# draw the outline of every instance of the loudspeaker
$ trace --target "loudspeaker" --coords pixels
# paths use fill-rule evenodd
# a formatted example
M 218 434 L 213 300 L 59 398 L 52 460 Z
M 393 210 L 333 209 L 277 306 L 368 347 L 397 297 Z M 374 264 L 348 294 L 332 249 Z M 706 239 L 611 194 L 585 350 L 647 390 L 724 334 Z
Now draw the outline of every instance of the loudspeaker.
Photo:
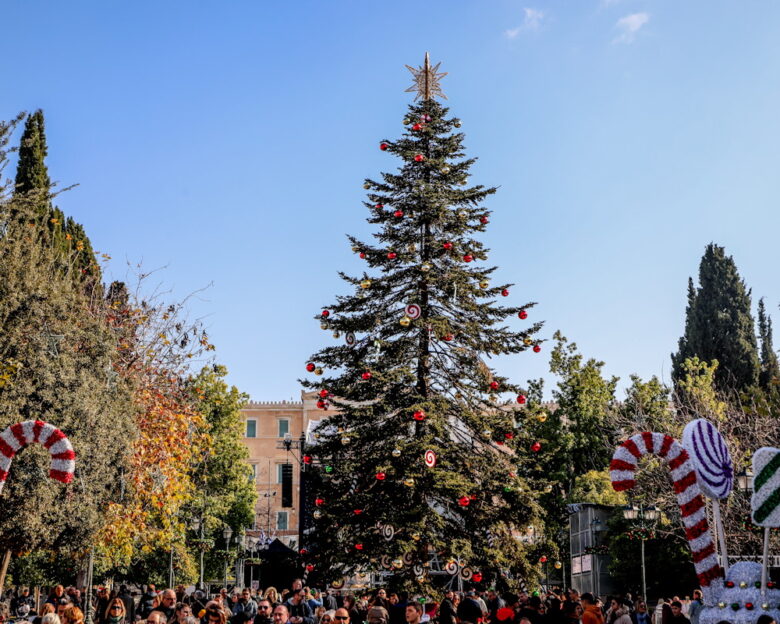
M 292 464 L 282 464 L 282 485 L 281 489 L 282 503 L 282 508 L 289 508 L 293 507 L 293 468 Z

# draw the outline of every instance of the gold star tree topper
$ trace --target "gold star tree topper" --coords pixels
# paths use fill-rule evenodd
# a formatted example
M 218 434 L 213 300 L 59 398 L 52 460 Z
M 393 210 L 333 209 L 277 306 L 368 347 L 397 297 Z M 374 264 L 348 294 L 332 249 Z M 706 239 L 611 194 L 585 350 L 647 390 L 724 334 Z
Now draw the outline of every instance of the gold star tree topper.
M 446 96 L 442 91 L 439 81 L 448 74 L 445 72 L 437 72 L 441 62 L 437 63 L 435 66 L 431 66 L 428 52 L 426 52 L 424 63 L 421 67 L 416 68 L 406 65 L 407 69 L 413 74 L 414 84 L 405 92 L 416 92 L 415 100 L 421 98 L 428 101 L 434 97 L 440 97 L 447 100 Z

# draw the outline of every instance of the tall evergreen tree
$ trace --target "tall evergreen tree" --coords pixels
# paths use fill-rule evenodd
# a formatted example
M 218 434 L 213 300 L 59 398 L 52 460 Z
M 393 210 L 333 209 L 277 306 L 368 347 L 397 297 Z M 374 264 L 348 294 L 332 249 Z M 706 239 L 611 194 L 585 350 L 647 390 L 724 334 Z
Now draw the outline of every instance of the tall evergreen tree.
M 484 361 L 495 355 L 540 351 L 539 322 L 522 321 L 516 331 L 506 323 L 512 316 L 526 319 L 532 304 L 501 306 L 498 298 L 511 296 L 509 284 L 491 280 L 497 267 L 485 266 L 488 251 L 477 237 L 487 229 L 490 212 L 482 203 L 496 188 L 468 185 L 468 172 L 475 159 L 464 157 L 461 122 L 436 101 L 439 76 L 426 57 L 425 66 L 413 70 L 420 103 L 411 105 L 404 119 L 405 131 L 398 140 L 383 140 L 379 149 L 402 160 L 400 169 L 377 180 L 366 179 L 368 222 L 375 226 L 374 244 L 349 236 L 353 249 L 369 267 L 356 276 L 340 273 L 355 293 L 337 297 L 334 305 L 316 316 L 322 327 L 346 342 L 316 352 L 307 368 L 323 376 L 304 381 L 305 386 L 319 391 L 322 408 L 331 402 L 339 411 L 317 430 L 318 442 L 312 453 L 321 464 L 312 477 L 317 521 L 316 544 L 304 544 L 316 570 L 339 575 L 363 567 L 390 567 L 408 581 L 423 575 L 431 553 L 482 571 L 485 580 L 530 574 L 526 546 L 516 538 L 519 530 L 538 518 L 539 507 L 523 478 L 524 465 L 541 449 L 518 446 L 514 428 L 522 423 L 524 397 L 519 387 L 489 368 Z
M 696 356 L 705 361 L 717 360 L 719 364 L 716 375 L 716 383 L 719 390 L 743 390 L 757 383 L 760 367 L 753 318 L 751 312 L 751 295 L 744 282 L 740 277 L 732 257 L 725 254 L 724 248 L 712 243 L 707 246 L 699 267 L 699 288 L 694 288 L 692 280 L 689 280 L 688 302 L 684 335 L 680 338 L 678 352 L 672 355 L 672 377 L 676 384 L 686 376 L 682 366 L 686 359 Z
M 763 298 L 760 298 L 758 306 L 758 324 L 759 334 L 761 370 L 759 376 L 760 385 L 764 388 L 768 388 L 772 382 L 780 379 L 780 367 L 776 353 L 773 346 L 773 341 L 772 322 L 771 318 L 766 312 Z
M 51 191 L 52 185 L 45 160 L 48 154 L 43 111 L 38 110 L 27 117 L 23 134 L 20 143 L 15 185 L 15 195 L 18 201 L 25 201 L 36 209 L 33 212 L 41 226 L 39 231 L 60 253 L 63 268 L 72 273 L 75 283 L 79 284 L 89 292 L 95 288 L 101 289 L 101 272 L 90 241 L 82 226 L 69 217 L 67 219 L 59 208 L 53 205 Z

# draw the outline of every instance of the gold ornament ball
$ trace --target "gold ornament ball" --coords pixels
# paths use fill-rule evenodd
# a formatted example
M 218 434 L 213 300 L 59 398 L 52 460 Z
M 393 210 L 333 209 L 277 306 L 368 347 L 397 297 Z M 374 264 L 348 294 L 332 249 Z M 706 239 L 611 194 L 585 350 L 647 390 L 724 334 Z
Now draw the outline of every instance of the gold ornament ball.
M 726 603 L 723 601 L 721 601 L 717 603 L 717 606 L 721 609 L 725 609 L 726 607 Z
M 456 119 L 453 124 L 455 128 L 460 128 L 462 124 L 460 120 L 458 119 Z
M 407 246 L 407 250 L 411 253 L 415 253 L 417 249 L 417 247 L 415 243 L 411 243 Z
M 342 446 L 343 445 L 348 445 L 350 442 L 350 438 L 347 436 L 343 436 L 341 439 Z
M 401 450 L 397 448 L 394 448 L 392 452 L 393 457 L 397 457 L 396 458 L 401 456 Z
M 392 566 L 397 569 L 399 569 L 403 568 L 403 560 L 399 558 L 400 559 L 394 559 L 392 562 Z
M 536 415 L 536 418 L 538 422 L 543 423 L 547 420 L 547 415 L 543 413 Z
M 525 338 L 523 342 L 524 342 L 525 346 L 526 344 L 527 346 L 532 344 L 532 340 L 529 338 Z
M 770 609 L 771 607 L 770 603 L 762 603 L 761 606 L 762 610 L 766 611 Z
M 556 561 L 554 564 L 554 568 L 557 569 L 561 569 L 562 565 L 563 564 L 559 561 Z
M 462 219 L 463 219 L 467 218 L 468 214 L 466 211 L 462 210 L 460 210 L 459 212 L 458 210 L 457 216 Z
M 364 279 L 364 280 L 360 282 L 360 287 L 363 289 L 368 289 L 371 285 L 371 280 L 367 279 Z
M 351 248 L 354 253 L 358 253 L 360 250 L 359 246 L 353 245 Z
M 748 583 L 745 581 L 741 581 L 739 584 L 740 588 L 744 589 L 748 587 Z
M 547 485 L 544 490 L 547 494 L 548 493 L 552 492 L 553 488 L 552 485 Z
M 322 514 L 323 513 L 319 510 L 315 510 L 313 513 L 313 517 L 316 519 L 317 519 L 321 518 Z
M 411 535 L 411 537 L 414 541 L 418 541 L 421 539 L 421 535 L 417 532 L 413 532 Z
M 316 368 L 314 372 L 315 375 L 320 376 L 322 375 L 324 371 L 323 370 L 322 368 Z
M 372 186 L 368 183 L 364 183 L 363 188 L 367 190 L 369 190 L 371 187 Z
M 492 435 L 492 431 L 488 429 L 484 430 L 483 430 L 482 434 L 486 437 L 491 437 Z
M 462 178 L 459 182 L 460 185 L 464 186 L 468 184 L 468 178 Z
M 408 316 L 404 316 L 399 320 L 399 324 L 404 327 L 408 327 L 410 325 L 411 321 L 411 320 Z
M 339 338 L 341 334 L 340 333 L 339 331 L 334 331 L 332 335 L 334 339 L 335 338 Z
M 324 330 L 328 329 L 328 324 L 324 322 L 322 324 L 321 322 L 320 328 Z
M 414 479 L 410 477 L 404 480 L 404 485 L 408 487 L 414 487 L 415 483 Z
M 417 576 L 416 579 L 418 583 L 422 583 L 425 581 L 425 577 L 423 576 Z
M 450 167 L 445 165 L 446 166 L 441 167 L 440 172 L 445 175 L 447 174 L 451 171 Z
M 481 289 L 487 289 L 489 286 L 489 282 L 486 280 L 484 280 L 479 283 L 480 290 Z
M 422 264 L 421 269 L 423 272 L 427 272 L 431 269 L 431 265 L 427 262 Z
M 403 124 L 405 125 L 409 125 L 410 124 L 412 120 L 409 118 L 404 118 L 403 120 Z

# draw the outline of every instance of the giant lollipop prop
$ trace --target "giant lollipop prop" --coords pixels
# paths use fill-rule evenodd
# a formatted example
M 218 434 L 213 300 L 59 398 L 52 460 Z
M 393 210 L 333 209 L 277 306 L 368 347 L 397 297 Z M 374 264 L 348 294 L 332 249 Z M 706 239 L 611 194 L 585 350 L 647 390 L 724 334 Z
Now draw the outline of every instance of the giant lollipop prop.
M 713 501 L 713 514 L 716 531 L 720 544 L 724 574 L 728 572 L 728 559 L 725 533 L 720 511 L 720 500 L 728 498 L 733 486 L 733 466 L 726 442 L 714 425 L 705 419 L 697 419 L 687 424 L 683 432 L 683 446 L 689 455 L 697 474 L 700 488 L 703 494 Z
M 39 443 L 50 453 L 51 461 L 49 477 L 64 483 L 69 483 L 73 480 L 75 468 L 75 453 L 70 442 L 63 432 L 52 425 L 38 420 L 34 421 L 30 420 L 12 425 L 5 429 L 0 435 L 0 494 L 8 477 L 13 457 L 21 450 L 32 443 Z
M 755 452 L 752 459 L 752 467 L 754 475 L 753 490 L 751 502 L 753 524 L 764 527 L 763 560 L 761 586 L 762 594 L 766 592 L 768 555 L 770 528 L 780 526 L 780 449 L 772 447 L 762 447 Z
M 633 435 L 615 450 L 610 466 L 610 476 L 613 487 L 617 492 L 632 489 L 636 484 L 636 472 L 638 459 L 646 455 L 654 455 L 664 459 L 669 467 L 685 531 L 696 573 L 708 603 L 712 603 L 715 593 L 713 583 L 723 578 L 723 570 L 719 564 L 706 515 L 706 511 L 696 472 L 688 455 L 682 445 L 669 435 L 650 432 Z

